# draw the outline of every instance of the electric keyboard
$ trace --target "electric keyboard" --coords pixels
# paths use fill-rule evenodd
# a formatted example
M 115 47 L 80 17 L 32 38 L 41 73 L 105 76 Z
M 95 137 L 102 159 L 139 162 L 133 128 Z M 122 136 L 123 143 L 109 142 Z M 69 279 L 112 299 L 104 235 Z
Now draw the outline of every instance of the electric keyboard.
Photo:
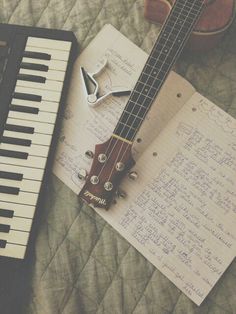
M 14 25 L 0 24 L 0 150 L 0 256 L 24 259 L 31 232 L 33 219 L 41 197 L 53 149 L 55 145 L 59 114 L 66 97 L 73 62 L 77 54 L 77 41 L 72 32 L 20 26 Z

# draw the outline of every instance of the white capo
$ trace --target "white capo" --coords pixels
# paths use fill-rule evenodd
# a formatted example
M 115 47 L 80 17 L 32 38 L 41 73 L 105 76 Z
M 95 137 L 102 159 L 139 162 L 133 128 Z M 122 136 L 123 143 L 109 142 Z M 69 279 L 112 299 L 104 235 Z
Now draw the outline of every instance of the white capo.
M 83 67 L 80 67 L 81 76 L 82 78 L 83 84 L 87 98 L 88 105 L 93 107 L 97 107 L 96 106 L 110 95 L 119 97 L 120 96 L 125 96 L 130 94 L 132 90 L 113 90 L 109 91 L 105 94 L 100 96 L 99 93 L 99 85 L 95 78 L 97 76 L 103 71 L 109 61 L 105 58 L 100 61 L 98 70 L 96 72 L 90 73 L 86 71 Z M 93 86 L 93 91 L 90 90 L 90 85 L 92 84 Z M 91 84 L 88 83 L 90 82 Z

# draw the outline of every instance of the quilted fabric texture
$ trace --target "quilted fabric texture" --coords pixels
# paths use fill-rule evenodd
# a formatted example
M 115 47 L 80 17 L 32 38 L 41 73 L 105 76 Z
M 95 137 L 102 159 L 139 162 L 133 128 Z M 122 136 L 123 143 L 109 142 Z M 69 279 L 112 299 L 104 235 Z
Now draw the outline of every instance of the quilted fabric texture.
M 22 264 L 0 261 L 0 314 L 30 313 L 35 314 L 95 314 L 165 314 L 169 313 L 182 314 L 236 314 L 236 261 L 233 262 L 201 306 L 197 307 L 164 276 L 91 209 L 81 203 L 73 193 L 52 174 L 48 183 L 43 206 L 39 211 L 35 241 L 30 253 L 30 258 Z M 103 26 L 109 22 L 140 47 L 149 53 L 159 31 L 159 26 L 147 22 L 143 16 L 143 0 L 10 0 L 0 0 L 0 22 L 62 29 L 74 31 L 83 50 Z M 188 54 L 182 55 L 176 67 L 177 71 L 184 76 L 203 94 L 236 118 L 236 21 L 230 31 L 218 47 L 207 54 L 195 56 Z

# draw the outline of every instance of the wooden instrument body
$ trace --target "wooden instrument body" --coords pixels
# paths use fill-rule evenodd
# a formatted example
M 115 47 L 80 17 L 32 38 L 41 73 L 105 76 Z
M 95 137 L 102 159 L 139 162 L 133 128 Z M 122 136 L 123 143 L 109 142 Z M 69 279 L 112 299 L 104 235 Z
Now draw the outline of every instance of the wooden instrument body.
M 216 46 L 231 24 L 233 20 L 234 14 L 234 0 L 206 0 L 206 6 L 186 46 L 186 48 L 192 51 L 201 52 L 207 51 Z M 145 9 L 144 11 L 145 17 L 153 22 L 162 24 L 165 20 L 169 13 L 175 1 L 176 0 L 145 0 Z

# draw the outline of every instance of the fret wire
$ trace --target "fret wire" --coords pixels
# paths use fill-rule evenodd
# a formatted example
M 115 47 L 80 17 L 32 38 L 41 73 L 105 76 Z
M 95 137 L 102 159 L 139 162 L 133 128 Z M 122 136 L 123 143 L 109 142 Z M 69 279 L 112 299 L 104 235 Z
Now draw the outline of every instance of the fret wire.
M 191 9 L 191 10 L 192 12 L 197 14 L 198 10 L 196 9 Z M 190 8 L 186 6 L 185 8 L 188 9 L 190 9 Z
M 192 13 L 189 13 L 189 18 L 194 19 L 195 19 L 195 17 L 196 15 Z M 182 11 L 184 14 L 188 14 L 188 10 L 184 10 Z M 173 16 L 177 17 L 176 16 L 176 12 L 174 12 Z
M 133 127 L 127 124 L 128 123 L 124 123 L 120 121 L 117 123 L 127 126 L 135 131 L 137 129 Z
M 174 26 L 177 21 L 177 25 L 182 25 L 184 27 L 188 27 L 188 25 L 191 25 L 193 21 L 188 21 L 190 22 L 187 21 L 179 20 L 175 19 L 177 20 L 175 22 L 174 20 L 169 22 L 169 23 L 170 26 Z M 180 22 L 182 21 L 182 23 Z
M 192 11 L 195 10 L 199 10 L 200 6 L 200 4 L 196 3 L 192 4 L 194 3 L 190 3 L 190 6 L 188 5 L 189 3 L 184 4 L 184 5 L 179 2 L 178 2 L 176 7 L 179 9 L 187 8 L 188 9 Z M 183 5 L 182 7 L 180 6 Z
M 131 101 L 131 103 L 133 103 L 138 106 L 146 109 L 146 106 L 144 106 L 138 103 Z M 131 114 L 132 114 L 132 113 L 131 112 Z
M 124 110 L 124 112 L 130 115 L 141 119 L 142 118 L 134 114 L 129 112 L 129 111 Z M 142 107 L 146 109 L 146 107 L 142 106 Z
M 138 108 L 140 111 L 140 107 L 142 110 L 142 108 L 146 110 L 147 108 L 147 107 L 133 101 L 130 101 L 129 104 L 134 104 L 134 106 Z M 123 112 L 126 111 L 125 109 Z M 129 113 L 132 114 L 134 113 Z
M 155 94 L 151 97 L 147 94 L 149 94 L 151 90 L 144 94 L 142 92 L 138 92 L 146 98 L 153 100 L 153 96 L 155 96 L 156 92 L 159 90 L 159 86 L 158 89 L 153 93 Z M 153 51 L 155 52 L 156 47 L 158 47 L 158 39 L 156 43 L 154 46 Z M 163 28 L 159 36 L 160 37 L 164 32 L 165 34 L 166 29 L 164 28 Z M 171 64 L 165 64 L 169 67 L 171 66 L 173 62 L 169 63 Z M 178 30 L 179 34 L 182 30 L 182 28 Z M 160 80 L 161 86 L 164 80 Z M 147 110 L 149 109 L 149 105 L 147 108 L 145 105 L 145 109 Z M 155 80 L 153 83 L 155 82 L 157 78 L 152 76 Z M 176 41 L 175 41 L 171 43 L 174 44 L 172 43 L 176 44 Z M 177 54 L 179 49 L 174 53 Z M 151 52 L 150 57 L 152 57 L 152 53 Z M 164 72 L 165 76 L 166 76 L 167 73 Z M 131 94 L 130 99 L 132 99 L 132 95 Z M 171 15 L 171 13 L 169 16 L 170 19 Z M 184 35 L 186 35 L 185 37 L 187 36 L 188 33 Z M 172 34 L 169 34 L 168 37 L 169 39 L 169 36 Z M 197 13 L 200 14 L 200 11 Z M 150 76 L 151 76 L 150 72 L 149 75 Z M 175 13 L 174 9 L 173 12 Z M 163 56 L 167 57 L 166 55 Z M 140 73 L 143 74 L 143 73 L 144 72 Z M 168 26 L 168 21 L 167 24 Z M 123 121 L 122 123 L 124 124 Z M 186 17 L 185 18 L 186 20 Z M 182 26 L 183 28 L 183 25 Z M 163 50 L 163 47 L 162 48 Z M 142 83 L 143 85 L 143 82 Z M 145 86 L 146 88 L 146 85 Z M 141 120 L 141 117 L 140 118 Z M 116 132 L 116 129 L 115 130 Z M 135 134 L 134 135 L 135 137 Z
M 149 89 L 149 86 L 151 88 L 154 86 L 146 83 L 145 83 L 145 87 L 146 85 Z M 150 75 L 151 78 L 156 79 L 155 77 L 151 76 Z M 138 82 L 143 83 L 145 82 L 143 82 L 139 80 L 138 81 Z M 158 79 L 159 82 L 160 80 L 160 82 L 163 80 Z
M 188 24 L 194 22 L 195 18 L 191 18 L 190 15 L 187 19 L 186 16 L 186 14 L 182 13 L 178 15 L 174 14 L 172 18 L 169 23 L 172 23 L 178 21 L 176 20 L 182 21 L 186 24 Z
M 201 7 L 202 3 L 200 4 L 199 5 L 198 8 L 196 8 L 194 7 L 198 5 L 197 3 L 196 3 L 189 7 L 187 4 L 184 4 L 184 7 L 179 7 L 181 4 L 179 1 L 176 6 L 177 9 L 181 9 L 186 8 L 192 11 L 194 10 L 195 11 L 200 8 L 199 7 L 200 5 Z

